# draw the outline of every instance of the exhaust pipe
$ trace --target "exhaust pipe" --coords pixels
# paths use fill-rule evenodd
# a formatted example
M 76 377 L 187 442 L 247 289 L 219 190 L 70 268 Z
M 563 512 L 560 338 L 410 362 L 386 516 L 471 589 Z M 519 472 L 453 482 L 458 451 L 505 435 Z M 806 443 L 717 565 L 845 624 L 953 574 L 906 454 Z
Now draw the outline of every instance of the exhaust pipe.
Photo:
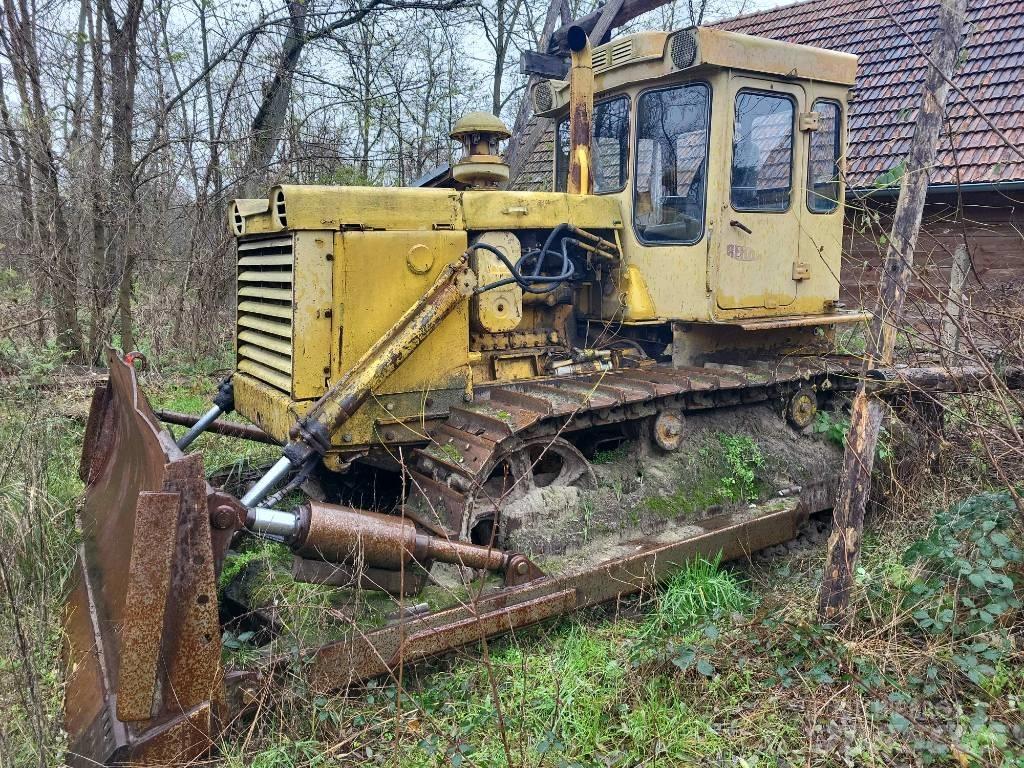
M 593 195 L 593 169 L 591 153 L 594 92 L 594 81 L 591 45 L 587 33 L 582 27 L 574 25 L 567 30 L 566 40 L 571 53 L 570 86 L 570 151 L 567 188 L 569 194 Z

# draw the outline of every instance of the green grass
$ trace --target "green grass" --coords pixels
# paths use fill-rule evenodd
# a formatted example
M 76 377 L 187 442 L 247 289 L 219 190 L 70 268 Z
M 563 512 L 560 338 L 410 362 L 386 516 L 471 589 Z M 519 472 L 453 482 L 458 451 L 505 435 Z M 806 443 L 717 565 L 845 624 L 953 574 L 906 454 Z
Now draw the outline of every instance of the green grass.
M 685 475 L 679 478 L 680 488 L 672 494 L 649 496 L 642 502 L 648 510 L 666 518 L 694 515 L 716 505 L 745 503 L 757 500 L 762 490 L 761 476 L 767 464 L 759 447 L 749 436 L 718 433 L 714 439 L 700 449 L 697 461 L 692 462 Z
M 753 600 L 748 588 L 734 572 L 722 569 L 718 558 L 711 560 L 697 557 L 671 578 L 658 599 L 657 606 L 645 623 L 645 629 L 648 634 L 678 634 L 689 628 L 718 616 L 725 616 L 735 612 L 745 612 L 751 608 Z
M 705 559 L 691 562 L 657 591 L 490 641 L 486 658 L 480 646 L 471 646 L 450 657 L 403 671 L 403 688 L 387 678 L 348 693 L 325 695 L 308 690 L 301 662 L 282 670 L 255 719 L 239 723 L 223 737 L 215 764 L 230 766 L 506 766 L 529 767 L 687 765 L 774 766 L 781 764 L 837 765 L 843 755 L 864 766 L 960 764 L 951 748 L 961 749 L 967 766 L 1020 766 L 1022 665 L 1019 649 L 1003 640 L 1020 637 L 1024 619 L 1008 598 L 1021 594 L 1019 566 L 1009 548 L 1020 546 L 1021 528 L 1005 498 L 994 512 L 974 507 L 968 526 L 959 507 L 946 503 L 946 485 L 917 489 L 915 516 L 888 520 L 868 531 L 854 589 L 855 625 L 841 638 L 818 626 L 814 614 L 823 556 L 818 550 L 736 570 Z M 0 559 L 15 599 L 0 595 L 0 761 L 6 766 L 58 765 L 62 759 L 59 603 L 78 539 L 72 517 L 82 489 L 76 473 L 83 428 L 81 420 L 62 416 L 29 387 L 0 392 Z M 282 546 L 252 543 L 224 566 L 227 574 L 259 562 L 271 567 L 257 594 L 278 608 L 285 629 L 272 651 L 292 655 L 306 642 L 340 635 L 328 612 L 343 609 L 344 592 L 293 583 L 287 575 L 289 554 Z M 746 443 L 717 438 L 712 445 L 719 461 L 706 486 L 715 494 L 745 498 L 758 478 L 757 456 Z M 276 457 L 274 449 L 206 435 L 200 444 L 210 468 Z M 149 386 L 162 406 L 198 412 L 212 390 L 201 384 L 164 386 L 155 376 Z M 393 603 L 368 594 L 357 607 L 368 627 L 382 623 Z M 229 637 L 228 663 L 253 664 L 262 654 L 247 638 Z M 923 620 L 965 596 L 976 606 L 958 605 L 957 621 L 939 625 Z M 1004 605 L 990 628 L 978 595 L 996 594 Z M 929 543 L 917 561 L 904 558 L 915 538 Z M 970 586 L 971 576 L 988 580 L 985 589 Z

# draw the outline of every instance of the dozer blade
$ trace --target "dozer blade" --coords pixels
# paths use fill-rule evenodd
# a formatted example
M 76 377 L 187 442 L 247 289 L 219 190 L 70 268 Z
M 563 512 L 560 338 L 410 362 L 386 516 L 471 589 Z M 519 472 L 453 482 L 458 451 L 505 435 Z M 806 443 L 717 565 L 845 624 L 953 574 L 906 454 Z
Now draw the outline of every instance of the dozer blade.
M 68 764 L 75 766 L 128 763 L 180 765 L 209 750 L 223 708 L 223 683 L 215 574 L 232 535 L 245 517 L 237 500 L 208 486 L 205 480 L 201 455 L 184 455 L 160 426 L 137 383 L 134 369 L 110 349 L 108 383 L 97 388 L 93 396 L 80 471 L 87 490 L 80 516 L 82 539 L 64 612 L 66 681 L 65 722 L 69 737 Z

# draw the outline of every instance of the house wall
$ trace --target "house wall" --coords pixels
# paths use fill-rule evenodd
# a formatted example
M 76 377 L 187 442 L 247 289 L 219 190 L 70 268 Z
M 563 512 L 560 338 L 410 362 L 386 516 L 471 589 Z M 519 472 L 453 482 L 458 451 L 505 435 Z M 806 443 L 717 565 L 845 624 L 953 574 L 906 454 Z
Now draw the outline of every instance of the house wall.
M 913 305 L 940 302 L 948 285 L 951 254 L 966 239 L 974 271 L 968 282 L 968 290 L 975 302 L 990 302 L 1009 293 L 1024 293 L 1024 191 L 1003 193 L 964 193 L 962 200 L 962 214 L 958 213 L 956 195 L 931 194 L 926 202 L 925 215 L 915 254 L 915 276 L 908 299 Z M 847 203 L 842 284 L 842 299 L 849 306 L 873 306 L 879 284 L 881 267 L 895 203 L 895 198 L 867 202 L 850 197 Z

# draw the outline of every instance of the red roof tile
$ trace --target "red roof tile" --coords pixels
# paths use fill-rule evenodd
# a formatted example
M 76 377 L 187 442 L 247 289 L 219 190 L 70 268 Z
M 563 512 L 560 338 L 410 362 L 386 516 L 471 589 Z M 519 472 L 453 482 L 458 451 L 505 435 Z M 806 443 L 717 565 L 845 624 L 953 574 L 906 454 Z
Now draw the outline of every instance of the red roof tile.
M 849 186 L 872 187 L 879 175 L 898 165 L 908 149 L 920 99 L 919 94 L 926 63 L 885 8 L 926 51 L 936 23 L 938 2 L 907 0 L 812 0 L 726 20 L 718 26 L 729 30 L 853 53 L 859 56 L 858 76 L 849 118 Z M 1013 142 L 1024 148 L 1024 0 L 973 0 L 969 3 L 964 55 L 953 80 Z M 948 104 L 949 132 L 941 138 L 938 162 L 930 177 L 931 184 L 956 183 L 958 164 L 961 182 L 990 183 L 1024 180 L 1024 165 L 961 96 L 951 91 Z

